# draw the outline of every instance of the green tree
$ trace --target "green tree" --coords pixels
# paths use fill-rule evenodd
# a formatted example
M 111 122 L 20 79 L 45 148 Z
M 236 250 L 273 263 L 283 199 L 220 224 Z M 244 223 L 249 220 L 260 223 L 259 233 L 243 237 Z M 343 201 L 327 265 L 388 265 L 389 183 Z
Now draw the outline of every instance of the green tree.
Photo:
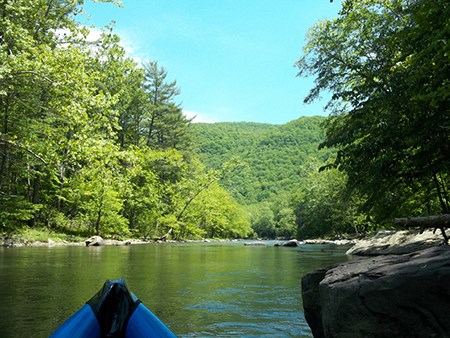
M 247 238 L 252 232 L 248 215 L 244 210 L 226 190 L 216 181 L 210 186 L 208 190 L 203 193 L 193 202 L 192 209 L 188 216 L 189 221 L 202 231 L 202 236 L 209 238 Z
M 122 215 L 122 211 L 124 204 L 124 199 L 127 182 L 126 178 L 120 175 L 121 170 L 118 159 L 120 158 L 117 147 L 108 141 L 104 141 L 90 140 L 89 151 L 89 155 L 85 159 L 86 165 L 78 171 L 72 178 L 70 184 L 73 187 L 71 196 L 73 205 L 78 211 L 74 218 L 83 226 L 85 226 L 93 233 L 97 235 L 113 235 L 120 236 L 128 233 L 128 220 Z
M 250 215 L 251 225 L 253 230 L 259 237 L 266 238 L 276 238 L 276 227 L 275 216 L 273 211 L 269 202 L 264 202 L 262 203 L 255 204 L 247 207 Z
M 223 164 L 220 169 L 210 169 L 206 170 L 203 164 L 196 158 L 192 158 L 183 175 L 179 181 L 172 186 L 171 207 L 171 213 L 176 214 L 176 221 L 174 224 L 174 233 L 176 238 L 190 237 L 197 237 L 201 236 L 202 232 L 201 228 L 205 228 L 204 223 L 199 223 L 198 219 L 205 219 L 206 215 L 212 215 L 207 209 L 209 207 L 217 213 L 217 209 L 218 195 L 224 199 L 222 207 L 223 216 L 222 221 L 229 219 L 231 214 L 236 214 L 235 209 L 240 209 L 233 199 L 224 192 L 222 187 L 217 186 L 218 182 L 232 172 L 240 168 L 241 162 L 237 159 L 232 159 Z M 203 204 L 203 206 L 199 205 L 198 200 L 204 200 L 205 195 L 209 196 L 210 202 Z M 219 231 L 215 226 L 214 235 L 226 234 L 225 228 Z M 243 222 L 236 217 L 236 234 Z M 213 221 L 210 217 L 210 222 L 219 222 L 217 219 Z M 208 228 L 213 227 L 213 223 L 209 223 Z M 229 235 L 233 232 L 228 228 Z M 247 232 L 239 231 L 242 235 Z M 229 222 L 230 225 L 233 226 L 233 222 Z
M 131 231 L 146 239 L 156 238 L 161 236 L 159 225 L 160 219 L 162 216 L 162 184 L 159 182 L 157 174 L 152 164 L 155 158 L 159 158 L 163 156 L 171 157 L 171 154 L 161 154 L 144 147 L 142 148 L 132 148 L 126 152 L 126 158 L 123 159 L 123 174 L 127 179 L 126 191 L 124 197 L 124 203 L 123 214 L 129 222 L 129 227 Z
M 67 31 L 66 38 L 78 36 L 81 31 L 73 20 L 73 15 L 79 13 L 78 2 L 54 1 L 45 4 L 26 1 L 4 2 L 0 6 L 0 62 L 2 66 L 0 70 L 0 117 L 1 121 L 0 140 L 0 199 L 4 207 L 18 205 L 19 209 L 4 213 L 10 215 L 16 215 L 22 221 L 28 218 L 28 225 L 35 225 L 39 216 L 38 211 L 54 207 L 60 208 L 62 186 L 69 167 L 66 160 L 74 154 L 69 154 L 68 147 L 77 131 L 85 127 L 88 111 L 108 109 L 108 99 L 103 95 L 96 95 L 94 83 L 95 73 L 87 72 L 84 66 L 89 53 L 81 46 L 67 47 L 66 40 L 58 36 L 57 32 L 63 29 Z M 0 222 L 15 222 L 10 218 Z
M 449 81 L 449 46 L 446 42 L 449 37 L 448 23 L 450 19 L 450 7 L 446 0 L 366 0 L 362 1 L 348 0 L 343 2 L 338 18 L 321 22 L 311 29 L 303 55 L 297 64 L 301 75 L 316 75 L 316 84 L 305 101 L 312 102 L 324 89 L 333 92 L 329 106 L 335 109 L 326 124 L 326 140 L 322 146 L 338 148 L 337 156 L 332 165 L 346 172 L 348 176 L 348 185 L 365 200 L 364 209 L 382 220 L 401 213 L 430 213 L 449 212 L 449 194 L 450 142 L 448 130 L 450 126 Z
M 338 237 L 344 235 L 356 235 L 368 231 L 368 225 L 364 215 L 358 212 L 358 209 L 360 201 L 354 196 L 348 196 L 346 189 L 347 179 L 345 174 L 335 169 L 331 169 L 324 171 L 311 173 L 301 189 L 296 192 L 292 202 L 295 211 L 297 228 L 297 237 L 303 239 L 307 238 L 330 237 Z
M 146 146 L 132 147 L 121 154 L 121 161 L 122 167 L 121 174 L 127 183 L 124 195 L 124 202 L 123 215 L 128 220 L 131 231 L 145 239 L 155 239 L 163 237 L 168 232 L 172 233 L 174 228 L 178 228 L 176 213 L 177 200 L 180 193 L 177 188 L 186 173 L 187 164 L 181 153 L 173 149 L 167 150 L 157 150 L 151 149 Z
M 146 95 L 143 88 L 144 78 L 144 69 L 140 68 L 133 59 L 126 57 L 124 48 L 120 44 L 120 39 L 113 31 L 111 27 L 107 27 L 103 32 L 89 64 L 95 71 L 99 72 L 100 75 L 96 83 L 98 90 L 108 95 L 115 100 L 112 105 L 109 119 L 115 119 L 118 121 L 113 121 L 115 126 L 114 132 L 121 149 L 126 149 L 131 146 L 140 146 L 144 145 L 144 136 L 142 130 L 145 118 Z
M 180 150 L 187 150 L 190 145 L 190 137 L 189 128 L 190 120 L 183 115 L 181 107 L 174 102 L 175 98 L 180 92 L 176 85 L 176 81 L 170 82 L 167 81 L 167 72 L 165 68 L 160 66 L 155 60 L 144 63 L 145 75 L 144 89 L 147 96 L 145 110 L 145 117 L 142 126 L 145 132 L 146 145 L 153 148 L 160 149 L 165 149 L 172 148 Z
M 273 201 L 272 209 L 274 210 L 275 219 L 276 237 L 279 238 L 283 238 L 287 239 L 294 238 L 296 234 L 296 219 L 294 209 L 291 204 L 289 198 L 291 194 L 285 194 L 287 195 Z

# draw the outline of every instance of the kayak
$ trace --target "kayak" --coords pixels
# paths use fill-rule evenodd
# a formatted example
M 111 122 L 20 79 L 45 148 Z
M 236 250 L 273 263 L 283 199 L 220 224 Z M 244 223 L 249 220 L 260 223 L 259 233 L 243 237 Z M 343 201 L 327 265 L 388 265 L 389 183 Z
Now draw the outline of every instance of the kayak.
M 107 280 L 100 291 L 94 295 L 91 299 L 52 333 L 51 338 L 69 337 L 74 338 L 98 338 L 106 337 L 123 338 L 166 337 L 176 337 L 165 324 L 150 311 L 127 287 L 124 278 L 116 280 Z

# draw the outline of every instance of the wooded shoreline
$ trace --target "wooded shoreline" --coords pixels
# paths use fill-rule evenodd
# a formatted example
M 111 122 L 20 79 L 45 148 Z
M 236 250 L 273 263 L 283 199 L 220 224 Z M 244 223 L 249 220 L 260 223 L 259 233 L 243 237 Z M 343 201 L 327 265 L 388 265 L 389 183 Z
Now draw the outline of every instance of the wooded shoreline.
M 290 240 L 297 242 L 299 247 L 307 245 L 329 245 L 348 246 L 347 254 L 359 256 L 371 256 L 393 254 L 401 254 L 430 247 L 442 245 L 442 238 L 441 234 L 430 229 L 425 231 L 415 230 L 403 230 L 381 231 L 373 235 L 359 239 L 307 239 L 303 241 Z M 48 239 L 46 240 L 34 240 L 23 238 L 1 238 L 0 246 L 8 248 L 25 247 L 44 247 L 67 246 L 123 246 L 134 245 L 157 244 L 196 243 L 241 243 L 246 246 L 250 243 L 264 243 L 265 246 L 280 246 L 291 241 L 283 239 L 267 240 L 233 239 L 208 239 L 206 238 L 194 240 L 146 240 L 131 238 L 121 240 L 113 239 L 106 239 L 98 238 L 102 243 L 94 243 L 92 239 L 97 236 L 84 239 L 78 239 L 73 241 Z
M 156 244 L 190 243 L 221 243 L 235 242 L 250 243 L 254 242 L 257 243 L 261 242 L 265 243 L 276 242 L 277 244 L 281 244 L 289 242 L 289 240 L 281 239 L 264 240 L 238 239 L 210 239 L 206 238 L 194 240 L 150 240 L 134 239 L 129 239 L 118 240 L 112 239 L 104 239 L 101 245 L 88 245 L 91 246 L 122 246 L 133 245 Z M 2 238 L 0 246 L 9 248 L 18 247 L 29 247 L 62 246 L 89 246 L 85 243 L 90 239 L 72 241 L 62 240 L 53 240 L 49 238 L 48 240 L 31 240 L 23 238 L 16 238 L 12 239 L 8 238 Z M 296 241 L 301 245 L 355 245 L 359 240 L 349 239 L 308 239 L 303 241 Z

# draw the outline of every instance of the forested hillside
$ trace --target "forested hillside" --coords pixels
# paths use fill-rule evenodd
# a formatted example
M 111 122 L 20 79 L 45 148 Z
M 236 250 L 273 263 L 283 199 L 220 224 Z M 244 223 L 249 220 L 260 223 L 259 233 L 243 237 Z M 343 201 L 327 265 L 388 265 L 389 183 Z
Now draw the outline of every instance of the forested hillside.
M 193 124 L 195 149 L 203 162 L 212 168 L 219 168 L 224 162 L 237 157 L 243 166 L 241 170 L 233 172 L 222 181 L 223 184 L 241 204 L 253 204 L 270 200 L 278 196 L 292 192 L 296 187 L 298 188 L 308 175 L 324 164 L 329 157 L 331 152 L 327 150 L 318 150 L 319 144 L 324 140 L 321 125 L 325 119 L 325 117 L 304 117 L 283 125 L 274 125 L 244 122 L 203 124 Z
M 241 170 L 232 172 L 221 180 L 222 185 L 231 192 L 240 204 L 244 205 L 250 216 L 252 228 L 259 237 L 274 238 L 309 237 L 343 233 L 355 231 L 355 223 L 359 220 L 355 209 L 346 202 L 343 193 L 344 176 L 336 170 L 319 172 L 320 168 L 335 157 L 331 149 L 318 149 L 324 139 L 322 124 L 327 118 L 317 117 L 303 117 L 283 125 L 274 125 L 243 122 L 235 123 L 193 124 L 195 149 L 204 163 L 213 168 L 219 168 L 224 161 L 237 161 L 240 165 Z

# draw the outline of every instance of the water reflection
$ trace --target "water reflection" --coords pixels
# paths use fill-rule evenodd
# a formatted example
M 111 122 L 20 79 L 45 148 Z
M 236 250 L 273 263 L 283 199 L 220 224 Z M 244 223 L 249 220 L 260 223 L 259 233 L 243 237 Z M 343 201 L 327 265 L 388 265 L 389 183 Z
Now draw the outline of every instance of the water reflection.
M 344 249 L 331 246 L 305 246 L 297 248 L 255 247 L 244 246 L 240 243 L 204 244 L 175 244 L 88 248 L 82 247 L 26 248 L 0 249 L 0 330 L 2 337 L 45 337 L 95 293 L 106 279 L 124 277 L 133 292 L 180 337 L 233 335 L 242 336 L 280 336 L 311 337 L 303 316 L 301 303 L 300 280 L 304 274 L 317 268 L 347 259 L 343 253 Z

